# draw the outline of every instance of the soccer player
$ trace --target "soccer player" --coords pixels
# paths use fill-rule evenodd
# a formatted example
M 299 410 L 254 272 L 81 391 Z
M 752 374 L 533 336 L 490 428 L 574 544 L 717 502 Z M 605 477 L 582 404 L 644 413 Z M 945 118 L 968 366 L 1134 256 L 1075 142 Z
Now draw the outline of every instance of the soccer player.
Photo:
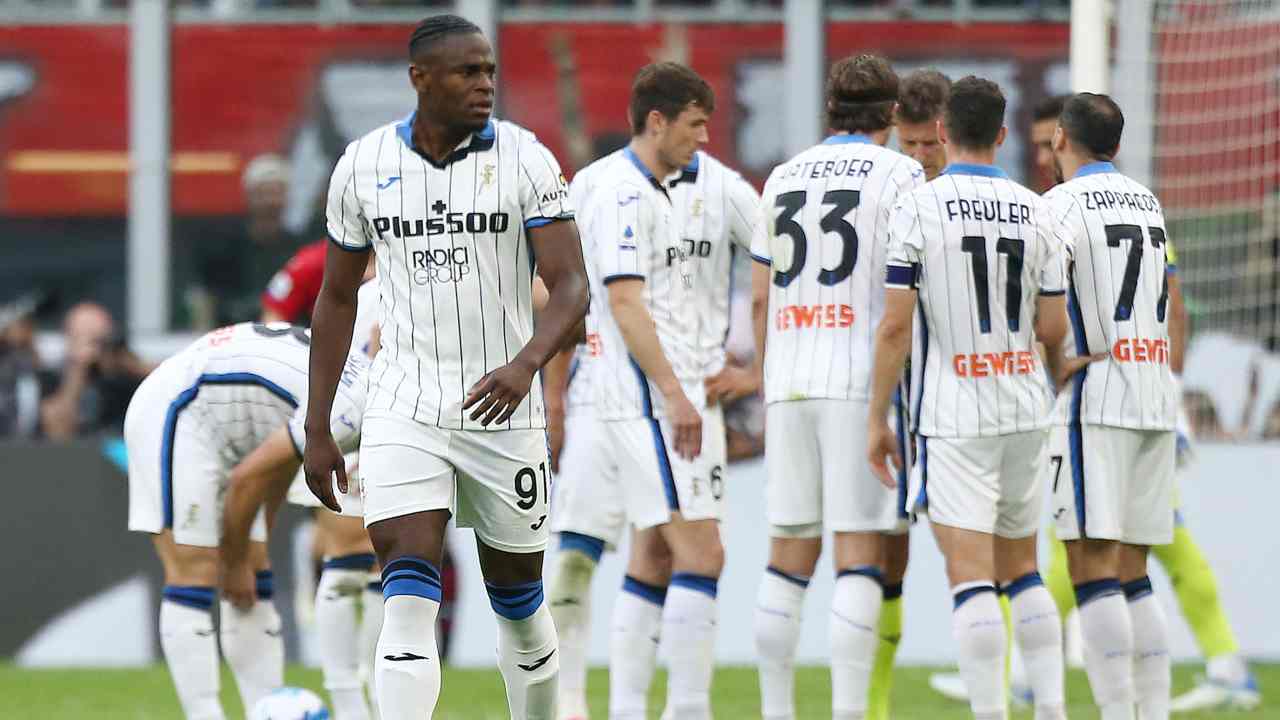
M 898 78 L 885 58 L 862 54 L 833 64 L 826 83 L 826 121 L 832 135 L 774 169 L 766 183 L 762 205 L 765 214 L 751 252 L 760 264 L 753 278 L 757 355 L 763 362 L 767 422 L 765 444 L 768 479 L 765 493 L 770 539 L 770 560 L 759 589 L 755 626 L 763 717 L 794 719 L 793 666 L 806 588 L 821 553 L 823 527 L 833 532 L 833 563 L 836 576 L 830 623 L 833 718 L 864 718 L 868 708 L 868 683 L 879 640 L 876 631 L 886 589 L 882 582 L 884 533 L 906 533 L 896 493 L 879 485 L 865 460 L 865 426 L 872 360 L 871 339 L 885 300 L 882 284 L 890 211 L 899 198 L 925 181 L 920 163 L 883 147 L 890 135 L 899 88 Z
M 871 466 L 888 487 L 896 484 L 885 463 L 898 450 L 887 420 L 893 389 L 911 347 L 912 316 L 923 326 L 912 366 L 919 365 L 924 377 L 911 388 L 918 460 L 911 470 L 912 507 L 927 496 L 928 514 L 945 559 L 954 599 L 953 627 L 975 718 L 1006 717 L 1004 674 L 1006 636 L 997 598 L 997 586 L 1011 598 L 1016 637 L 1028 665 L 1039 720 L 1065 717 L 1060 627 L 1052 600 L 1036 570 L 1036 534 L 1041 497 L 1040 470 L 1052 406 L 1052 391 L 1035 344 L 1037 339 L 1046 346 L 1050 377 L 1060 377 L 1069 369 L 1060 352 L 1066 329 L 1064 259 L 1068 248 L 1046 202 L 993 166 L 997 147 L 1003 142 L 1005 99 L 996 83 L 970 76 L 953 84 L 940 130 L 949 163 L 942 176 L 898 202 L 891 225 L 885 315 L 877 332 L 868 443 Z
M 593 404 L 610 472 L 618 472 L 626 519 L 635 529 L 623 590 L 614 604 L 610 664 L 610 716 L 616 718 L 643 718 L 660 635 L 666 641 L 670 669 L 666 710 L 674 718 L 710 718 L 710 685 L 713 666 L 717 582 L 724 561 L 718 526 L 721 479 L 714 465 L 724 459 L 724 429 L 703 433 L 705 405 L 704 368 L 699 355 L 695 284 L 703 272 L 681 238 L 693 208 L 679 205 L 676 192 L 706 135 L 715 100 L 707 83 L 689 68 L 670 62 L 642 67 L 633 81 L 629 111 L 633 136 L 627 147 L 594 169 L 595 187 L 583 206 L 583 236 L 591 267 L 594 324 L 599 337 L 597 366 L 592 369 Z
M 371 371 L 360 459 L 365 522 L 382 568 L 385 609 L 374 672 L 380 715 L 387 719 L 430 716 L 440 693 L 440 667 L 433 628 L 441 599 L 439 565 L 446 526 L 455 505 L 458 525 L 475 529 L 481 568 L 497 619 L 498 659 L 513 719 L 554 717 L 558 663 L 555 627 L 544 605 L 541 575 L 550 480 L 539 369 L 568 339 L 587 309 L 587 284 L 567 189 L 555 158 L 526 129 L 491 118 L 496 67 L 492 48 L 477 26 L 455 15 L 435 15 L 420 22 L 409 39 L 409 80 L 417 96 L 416 111 L 351 143 L 333 171 L 327 209 L 331 246 L 315 311 L 304 465 L 308 484 L 330 509 L 340 510 L 327 479 L 336 473 L 341 490 L 347 487 L 342 455 L 331 437 L 327 417 L 356 310 L 356 290 L 370 249 L 375 252 L 382 305 L 381 349 Z M 536 328 L 533 322 L 532 279 L 535 267 L 550 295 Z
M 1036 104 L 1032 110 L 1031 141 L 1035 154 L 1036 190 L 1043 194 L 1063 180 L 1059 177 L 1052 147 L 1052 140 L 1065 103 L 1071 95 L 1055 95 L 1047 97 Z
M 231 481 L 232 468 L 290 420 L 305 395 L 309 338 L 304 329 L 281 324 L 246 323 L 214 330 L 160 365 L 141 385 L 129 404 L 124 433 L 128 454 L 130 493 L 129 529 L 151 533 L 164 568 L 165 584 L 160 613 L 161 644 L 186 718 L 216 720 L 226 717 L 219 703 L 218 639 L 213 636 L 212 607 L 219 582 L 219 544 L 222 537 L 223 492 Z M 267 524 L 259 511 L 237 556 L 236 573 L 228 577 L 226 586 L 244 590 L 225 594 L 219 615 L 222 651 L 232 669 L 246 708 L 283 683 L 284 650 L 265 546 Z M 336 418 L 351 417 L 363 403 L 364 357 L 354 353 L 339 364 L 343 384 Z M 284 488 L 265 498 L 266 514 L 269 518 L 283 498 Z
M 563 404 L 564 440 L 553 503 L 552 532 L 558 534 L 557 572 L 549 593 L 549 604 L 556 622 L 561 648 L 561 718 L 586 718 L 585 647 L 589 634 L 589 584 L 604 548 L 616 546 L 627 524 L 622 477 L 609 457 L 611 451 L 596 428 L 591 385 L 601 350 L 598 333 L 591 329 L 586 343 L 577 347 L 572 360 L 572 380 L 566 377 L 557 390 L 547 387 L 548 409 L 556 402 Z M 760 197 L 746 180 L 705 152 L 700 151 L 665 184 L 681 244 L 693 268 L 693 305 L 699 309 L 694 318 L 698 358 L 707 387 L 708 403 L 703 417 L 705 434 L 725 435 L 721 405 L 757 390 L 755 374 L 726 364 L 724 344 L 728 329 L 732 264 L 738 250 L 748 252 Z M 598 186 L 615 180 L 620 162 L 629 176 L 632 166 L 621 149 L 581 170 L 570 185 L 570 201 L 579 211 L 579 222 L 585 239 L 593 237 L 594 225 L 588 223 L 588 212 L 614 212 L 618 203 L 612 194 L 597 196 L 601 203 L 589 207 L 587 200 Z M 721 490 L 726 459 L 709 457 L 714 493 Z M 593 329 L 596 312 L 587 316 Z
M 938 136 L 937 126 L 950 91 L 951 80 L 938 70 L 922 69 L 913 72 L 902 78 L 895 118 L 900 151 L 920 163 L 924 170 L 926 179 L 933 180 L 940 174 L 946 163 L 945 151 Z
M 1135 700 L 1140 719 L 1169 716 L 1170 663 L 1166 622 L 1146 572 L 1149 547 L 1173 542 L 1174 507 L 1175 427 L 1180 403 L 1171 367 L 1166 232 L 1161 203 L 1147 188 L 1117 172 L 1111 161 L 1119 147 L 1124 120 L 1120 108 L 1107 96 L 1081 92 L 1066 101 L 1053 141 L 1053 153 L 1066 181 L 1045 195 L 1075 243 L 1070 276 L 1071 344 L 1078 353 L 1107 351 L 1108 361 L 1077 373 L 1060 400 L 1060 423 L 1054 430 L 1048 467 L 1054 488 L 1056 530 L 1065 543 L 1084 637 L 1086 671 L 1103 720 L 1133 718 Z

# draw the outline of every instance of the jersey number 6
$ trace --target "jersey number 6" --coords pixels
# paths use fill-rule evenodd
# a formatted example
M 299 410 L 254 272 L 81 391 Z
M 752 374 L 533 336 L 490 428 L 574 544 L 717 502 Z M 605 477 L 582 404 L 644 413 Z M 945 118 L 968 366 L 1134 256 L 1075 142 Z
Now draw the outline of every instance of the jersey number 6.
M 859 242 L 856 230 L 846 219 L 847 214 L 858 207 L 860 200 L 860 190 L 831 190 L 823 194 L 821 204 L 833 206 L 820 220 L 819 227 L 824 233 L 838 233 L 842 242 L 841 259 L 839 264 L 833 269 L 822 268 L 818 276 L 819 283 L 828 286 L 836 285 L 850 276 L 856 264 Z M 775 223 L 775 235 L 788 235 L 793 241 L 792 263 L 785 271 L 774 272 L 773 282 L 776 286 L 785 288 L 800 274 L 806 262 L 807 254 L 807 239 L 803 226 L 795 221 L 795 216 L 806 205 L 807 193 L 803 190 L 779 194 L 774 205 L 782 210 Z

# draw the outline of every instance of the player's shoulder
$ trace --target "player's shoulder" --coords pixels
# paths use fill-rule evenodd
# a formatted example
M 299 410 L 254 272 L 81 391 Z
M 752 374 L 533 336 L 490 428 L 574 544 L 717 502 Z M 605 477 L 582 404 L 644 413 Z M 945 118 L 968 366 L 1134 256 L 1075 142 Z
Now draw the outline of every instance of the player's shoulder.
M 486 133 L 491 134 L 499 146 L 517 146 L 522 148 L 530 146 L 537 147 L 545 147 L 534 132 L 512 121 L 493 118 L 485 130 L 480 131 L 482 135 Z
M 343 159 L 350 161 L 363 160 L 367 151 L 370 158 L 375 155 L 380 144 L 394 138 L 402 125 L 407 126 L 408 118 L 385 123 L 357 137 L 349 142 L 344 149 Z

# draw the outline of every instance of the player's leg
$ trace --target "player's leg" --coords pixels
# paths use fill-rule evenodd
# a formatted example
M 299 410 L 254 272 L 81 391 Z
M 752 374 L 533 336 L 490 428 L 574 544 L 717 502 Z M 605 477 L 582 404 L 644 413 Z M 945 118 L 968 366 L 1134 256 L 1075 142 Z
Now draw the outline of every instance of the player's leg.
M 884 574 L 883 599 L 878 624 L 878 642 L 869 686 L 867 720 L 890 720 L 890 700 L 893 682 L 893 669 L 903 630 L 903 584 L 909 558 L 909 533 L 903 532 L 896 534 L 886 534 L 883 542 Z
M 762 715 L 768 720 L 793 718 L 795 714 L 794 691 L 794 662 L 801 626 L 804 597 L 821 551 L 822 519 L 822 481 L 814 401 L 771 403 L 767 408 L 766 427 L 778 428 L 765 436 L 765 460 L 767 475 L 764 501 L 769 524 L 770 548 L 769 560 L 759 586 L 754 621 Z
M 256 601 L 249 609 L 241 610 L 224 599 L 220 604 L 220 640 L 223 655 L 231 669 L 245 707 L 250 709 L 263 697 L 283 685 L 284 657 L 284 645 L 280 618 L 274 603 L 274 578 L 269 566 L 266 542 L 250 542 L 249 557 L 255 569 L 256 579 Z
M 376 562 L 371 542 L 360 518 L 341 516 L 322 508 L 316 515 L 317 531 L 326 537 L 326 555 L 317 589 L 316 606 L 316 631 L 319 643 L 324 685 L 330 696 L 336 720 L 364 720 L 369 717 L 360 670 L 364 656 L 360 628 L 362 614 L 382 616 L 381 596 L 374 605 L 361 609 L 370 573 Z
M 648 692 L 652 679 L 662 632 L 662 621 L 671 573 L 671 554 L 658 526 L 635 530 L 632 535 L 626 573 L 621 590 L 615 598 L 611 620 L 609 678 L 610 694 L 609 713 L 611 718 L 626 720 L 646 718 Z
M 225 717 L 219 701 L 220 678 L 218 650 L 212 615 L 219 569 L 216 548 L 176 545 L 171 531 L 165 530 L 154 536 L 153 542 L 164 569 L 164 582 L 159 621 L 161 646 L 185 717 L 189 720 L 221 720 Z
M 447 461 L 451 432 L 388 414 L 365 415 L 360 460 L 360 480 L 364 498 L 364 521 L 382 569 L 383 625 L 377 644 L 373 676 L 379 714 L 386 719 L 431 716 L 440 693 L 440 661 L 436 638 L 436 621 L 442 597 L 440 568 L 445 534 L 457 488 L 453 466 Z
M 588 718 L 586 694 L 587 673 L 586 654 L 590 636 L 590 589 L 595 570 L 606 547 L 617 544 L 626 521 L 615 469 L 593 417 L 573 414 L 566 421 L 564 446 L 560 458 L 560 468 L 553 491 L 551 531 L 557 538 L 557 550 L 551 560 L 548 602 L 556 626 L 560 649 L 559 715 L 564 720 Z
M 535 718 L 549 720 L 555 717 L 559 661 L 556 629 L 549 610 L 544 602 L 542 579 L 543 552 L 517 553 L 494 549 L 478 538 L 477 546 L 481 567 L 498 627 L 498 664 L 506 686 L 509 709 L 513 719 Z
M 670 522 L 659 529 L 671 550 L 672 562 L 671 580 L 663 610 L 662 633 L 669 668 L 667 706 L 671 720 L 709 720 L 711 713 L 710 689 L 714 667 L 714 652 L 718 614 L 717 599 L 718 579 L 723 568 L 724 554 L 719 531 L 719 521 L 714 519 L 686 519 L 682 513 L 673 513 Z
M 1119 539 L 1122 533 L 1121 512 L 1125 502 L 1124 475 L 1128 473 L 1124 455 L 1132 451 L 1112 428 L 1076 424 L 1051 430 L 1050 458 L 1063 457 L 1061 478 L 1054 486 L 1055 523 L 1058 537 L 1064 540 L 1083 634 L 1085 667 L 1096 704 L 1100 707 L 1102 720 L 1130 720 L 1133 716 L 1133 628 L 1119 577 Z
M 1000 492 L 999 475 L 1003 440 L 999 438 L 979 440 L 948 440 L 920 437 L 918 449 L 919 459 L 913 480 L 914 496 L 926 496 L 933 533 L 946 560 L 946 568 L 953 595 L 953 629 L 959 652 L 959 668 L 969 692 L 970 707 L 977 719 L 1005 718 L 1007 710 L 1003 678 L 1006 649 L 1006 635 L 997 594 L 994 533 L 997 526 Z
M 877 629 L 883 595 L 881 564 L 882 535 L 878 532 L 834 532 L 832 544 L 836 576 L 829 627 L 830 635 L 833 717 L 837 720 L 858 720 L 864 717 L 867 710 L 869 681 L 879 638 Z

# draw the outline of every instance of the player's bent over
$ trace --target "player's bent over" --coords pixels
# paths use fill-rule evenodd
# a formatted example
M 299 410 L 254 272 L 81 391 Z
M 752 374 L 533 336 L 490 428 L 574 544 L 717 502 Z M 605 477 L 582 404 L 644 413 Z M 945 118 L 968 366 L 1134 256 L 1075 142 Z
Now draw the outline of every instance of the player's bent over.
M 911 363 L 924 373 L 911 387 L 917 460 L 911 472 L 911 507 L 924 504 L 945 557 L 954 600 L 953 626 L 973 714 L 979 719 L 1006 717 L 1004 674 L 1006 637 L 996 592 L 1010 596 L 1016 639 L 1026 660 L 1039 720 L 1065 718 L 1060 626 L 1052 599 L 1037 573 L 1035 545 L 1045 441 L 1051 421 L 1052 391 L 1034 344 L 1038 339 L 1047 349 L 1048 376 L 1058 380 L 1090 358 L 1062 360 L 1061 348 L 1067 325 L 1064 305 L 1066 236 L 1042 199 L 1009 179 L 992 163 L 1003 136 L 1004 97 L 996 84 L 970 76 L 953 85 L 941 130 L 949 164 L 943 177 L 916 190 L 897 204 L 891 224 L 885 314 L 876 335 L 874 382 L 868 423 L 870 463 L 887 486 L 895 486 L 885 458 L 897 455 L 897 443 L 886 421 L 893 391 L 912 344 L 912 323 L 922 325 Z
M 765 494 L 770 541 L 769 563 L 759 588 L 755 625 L 763 716 L 772 719 L 794 718 L 794 661 L 805 592 L 820 555 L 824 528 L 832 531 L 835 585 L 829 622 L 833 717 L 843 720 L 866 717 L 870 703 L 869 685 L 880 643 L 878 628 L 883 603 L 889 594 L 883 581 L 886 535 L 907 531 L 899 510 L 899 494 L 879 484 L 866 460 L 871 338 L 883 306 L 882 269 L 888 244 L 888 217 L 898 199 L 925 181 L 918 162 L 886 148 L 898 95 L 898 77 L 884 58 L 866 55 L 846 58 L 832 66 L 827 83 L 827 139 L 776 168 L 765 185 L 763 219 L 751 251 L 758 264 L 752 281 L 757 357 L 762 359 L 767 410 L 765 453 L 768 478 Z M 830 234 L 840 238 L 841 262 L 835 266 L 806 257 L 806 240 Z M 810 322 L 805 314 L 832 301 L 828 322 Z
M 555 627 L 543 602 L 542 571 L 550 480 L 543 402 L 537 373 L 580 324 L 587 305 L 586 279 L 567 189 L 555 158 L 526 130 L 492 118 L 495 66 L 492 49 L 477 26 L 454 15 L 438 15 L 420 22 L 409 42 L 410 80 L 417 96 L 417 110 L 404 120 L 379 128 L 350 144 L 332 174 L 326 214 L 331 241 L 321 293 L 316 303 L 304 461 L 307 483 L 328 508 L 338 510 L 330 478 L 346 491 L 345 465 L 326 421 L 340 374 L 339 353 L 349 342 L 357 304 L 356 288 L 370 249 L 386 272 L 377 273 L 382 307 L 381 350 L 370 373 L 370 393 L 360 450 L 365 523 L 381 565 L 385 610 L 374 673 L 380 716 L 385 720 L 431 717 L 440 691 L 440 667 L 434 629 L 441 599 L 440 565 L 445 528 L 454 507 L 458 526 L 475 529 L 482 573 L 498 623 L 498 657 L 512 718 L 554 718 L 558 661 Z M 550 294 L 535 329 L 531 264 Z

